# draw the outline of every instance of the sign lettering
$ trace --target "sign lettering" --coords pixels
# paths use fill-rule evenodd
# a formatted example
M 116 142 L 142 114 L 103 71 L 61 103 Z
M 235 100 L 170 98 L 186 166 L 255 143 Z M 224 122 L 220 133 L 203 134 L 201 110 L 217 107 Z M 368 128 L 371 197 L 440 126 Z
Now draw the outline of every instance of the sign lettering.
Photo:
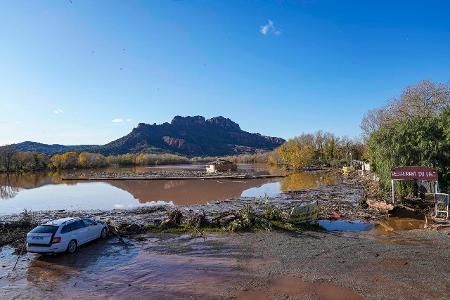
M 392 170 L 391 175 L 391 179 L 399 179 L 412 180 L 416 179 L 421 180 L 427 180 L 436 181 L 438 180 L 438 176 L 437 171 L 429 167 L 407 166 L 409 167 L 398 167 Z

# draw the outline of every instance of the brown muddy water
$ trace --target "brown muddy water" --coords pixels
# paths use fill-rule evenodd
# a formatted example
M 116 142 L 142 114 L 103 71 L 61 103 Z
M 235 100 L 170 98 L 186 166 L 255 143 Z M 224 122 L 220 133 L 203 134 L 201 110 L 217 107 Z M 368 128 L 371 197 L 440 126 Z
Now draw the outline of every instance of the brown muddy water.
M 27 254 L 21 258 L 16 270 L 12 270 L 16 257 L 10 247 L 3 247 L 0 253 L 0 298 L 5 299 L 19 298 L 34 299 L 60 299 L 64 298 L 89 299 L 109 298 L 120 299 L 135 299 L 144 297 L 146 299 L 205 299 L 225 297 L 229 288 L 235 286 L 250 275 L 243 272 L 242 255 L 238 249 L 224 243 L 218 237 L 210 236 L 205 240 L 201 238 L 191 238 L 187 236 L 148 236 L 139 240 L 126 240 L 127 244 L 120 243 L 115 239 L 104 241 L 97 241 L 83 247 L 74 255 L 45 256 L 34 254 Z
M 286 190 L 297 190 L 335 183 L 337 179 L 329 173 L 304 173 L 294 174 L 284 178 L 243 180 L 160 180 L 156 181 L 142 180 L 133 180 L 85 182 L 64 181 L 60 178 L 71 173 L 41 174 L 10 175 L 0 174 L 0 214 L 8 214 L 19 213 L 25 209 L 34 211 L 45 210 L 83 210 L 100 209 L 104 210 L 128 208 L 166 204 L 185 205 L 199 204 L 239 197 L 254 197 L 275 196 Z M 159 167 L 114 169 L 114 173 L 127 172 L 143 172 L 173 169 L 204 169 L 202 165 L 187 165 L 182 166 L 169 166 Z M 254 165 L 239 165 L 240 171 L 255 174 L 277 174 L 280 170 Z
M 337 286 L 327 282 L 307 282 L 295 276 L 289 275 L 285 275 L 268 281 L 266 287 L 256 290 L 249 290 L 239 291 L 236 296 L 237 299 L 246 300 L 264 300 L 275 299 L 274 295 L 290 295 L 285 299 L 317 299 L 350 300 L 359 300 L 366 299 L 349 289 Z

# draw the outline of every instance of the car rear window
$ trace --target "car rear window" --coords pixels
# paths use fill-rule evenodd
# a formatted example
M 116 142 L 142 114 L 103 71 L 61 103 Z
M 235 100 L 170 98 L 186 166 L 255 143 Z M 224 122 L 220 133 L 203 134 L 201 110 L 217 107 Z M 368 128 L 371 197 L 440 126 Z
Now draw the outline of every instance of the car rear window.
M 39 226 L 38 226 L 31 231 L 31 233 L 49 233 L 54 234 L 58 230 L 58 226 L 48 225 L 41 225 Z

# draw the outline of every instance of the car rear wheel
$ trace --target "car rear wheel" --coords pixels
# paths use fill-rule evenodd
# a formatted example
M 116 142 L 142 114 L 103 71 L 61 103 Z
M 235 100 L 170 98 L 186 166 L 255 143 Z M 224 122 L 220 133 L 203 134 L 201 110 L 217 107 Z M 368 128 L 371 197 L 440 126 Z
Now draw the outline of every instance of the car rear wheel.
M 108 234 L 107 229 L 106 227 L 102 229 L 100 237 L 103 239 L 105 239 L 107 236 L 107 232 Z
M 67 252 L 72 254 L 76 252 L 77 248 L 77 244 L 76 240 L 71 240 L 69 243 L 67 248 Z

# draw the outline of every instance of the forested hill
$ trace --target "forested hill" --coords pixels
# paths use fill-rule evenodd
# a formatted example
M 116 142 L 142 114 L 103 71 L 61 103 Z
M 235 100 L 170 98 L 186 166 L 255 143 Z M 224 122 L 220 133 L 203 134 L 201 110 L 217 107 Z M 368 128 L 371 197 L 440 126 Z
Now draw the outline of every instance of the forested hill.
M 97 152 L 102 146 L 94 145 L 68 145 L 50 144 L 46 144 L 28 141 L 23 142 L 14 145 L 17 150 L 22 151 L 29 151 L 39 153 L 44 153 L 51 156 L 52 155 L 71 151 L 80 152 L 86 151 L 91 152 Z
M 71 146 L 42 144 L 28 141 L 14 145 L 17 150 L 24 151 L 30 151 L 44 153 L 51 155 L 69 151 L 79 152 L 84 151 L 100 153 L 106 155 L 112 155 L 143 152 L 150 153 L 174 153 L 189 156 L 216 156 L 240 154 L 268 150 L 272 150 L 285 142 L 281 138 L 265 136 L 257 133 L 250 133 L 242 130 L 238 124 L 229 119 L 220 116 L 208 119 L 201 116 L 185 117 L 177 116 L 169 123 L 148 125 L 142 122 L 127 135 L 105 145 L 77 145 Z

